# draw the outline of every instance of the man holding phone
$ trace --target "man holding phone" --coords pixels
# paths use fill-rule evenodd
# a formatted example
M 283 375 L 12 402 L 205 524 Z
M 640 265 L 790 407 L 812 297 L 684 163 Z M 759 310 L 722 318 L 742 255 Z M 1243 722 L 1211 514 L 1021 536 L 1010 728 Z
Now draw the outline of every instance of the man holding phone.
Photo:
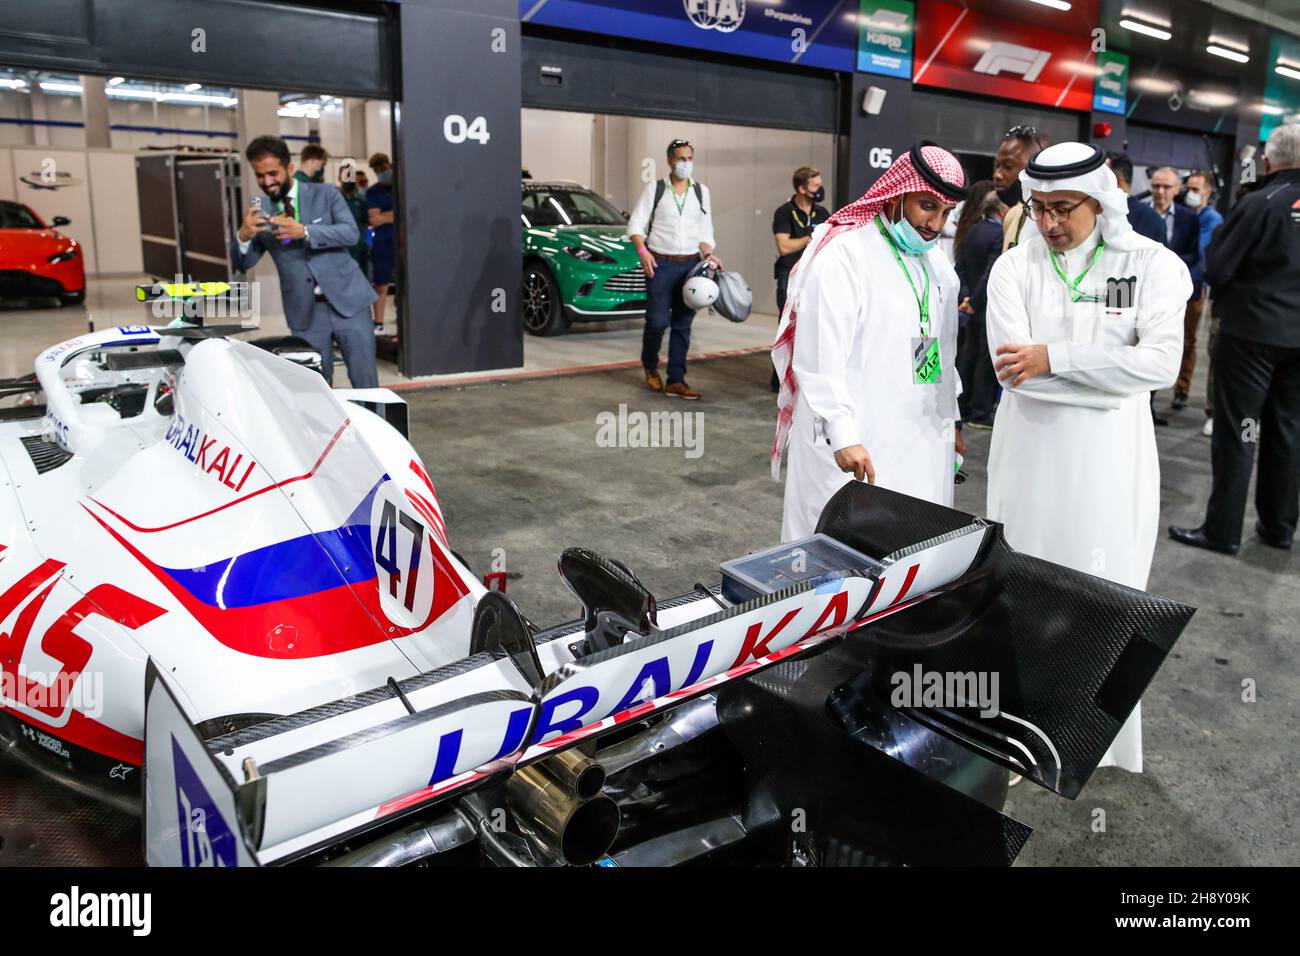
M 288 147 L 280 137 L 260 136 L 247 145 L 246 158 L 265 197 L 254 198 L 229 249 L 233 265 L 238 271 L 247 271 L 266 253 L 270 253 L 279 274 L 283 307 L 290 330 L 320 352 L 324 377 L 332 383 L 334 341 L 339 343 L 353 388 L 378 387 L 374 337 L 370 323 L 370 307 L 376 294 L 349 251 L 360 237 L 356 221 L 341 193 L 331 185 L 304 182 L 294 178 Z

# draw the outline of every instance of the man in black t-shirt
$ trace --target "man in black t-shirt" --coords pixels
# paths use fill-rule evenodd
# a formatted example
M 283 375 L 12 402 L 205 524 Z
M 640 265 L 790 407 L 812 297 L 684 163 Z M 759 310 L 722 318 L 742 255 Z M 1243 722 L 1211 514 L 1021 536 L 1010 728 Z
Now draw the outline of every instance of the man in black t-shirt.
M 774 277 L 777 283 L 777 299 L 778 313 L 783 313 L 786 301 L 789 276 L 808 243 L 814 229 L 829 217 L 827 209 L 819 204 L 825 195 L 820 170 L 805 165 L 794 172 L 792 179 L 795 192 L 789 201 L 778 207 L 774 213 L 772 229 L 778 254 L 774 269 Z M 774 370 L 770 382 L 773 393 L 779 390 L 779 381 Z
M 804 250 L 815 227 L 829 218 L 829 211 L 819 204 L 825 195 L 821 173 L 813 167 L 805 166 L 794 171 L 792 179 L 795 192 L 789 201 L 777 208 L 774 213 L 772 229 L 778 254 L 774 270 L 774 277 L 777 282 L 777 303 L 779 312 L 783 312 L 786 299 L 789 275 Z

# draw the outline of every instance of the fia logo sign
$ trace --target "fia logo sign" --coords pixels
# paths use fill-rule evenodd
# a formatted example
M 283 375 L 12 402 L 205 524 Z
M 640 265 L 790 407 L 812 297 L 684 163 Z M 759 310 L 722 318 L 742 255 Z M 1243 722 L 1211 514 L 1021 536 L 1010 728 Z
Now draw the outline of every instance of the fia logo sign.
M 176 791 L 182 867 L 233 867 L 237 865 L 237 854 L 234 835 L 222 817 L 177 741 L 172 737 L 172 752 Z
M 1135 289 L 1137 277 L 1135 275 L 1127 277 L 1108 277 L 1106 281 L 1106 308 L 1112 310 L 1126 309 L 1132 307 L 1135 301 Z
M 729 33 L 739 28 L 743 22 L 746 10 L 746 0 L 682 0 L 686 14 L 693 24 L 702 29 Z

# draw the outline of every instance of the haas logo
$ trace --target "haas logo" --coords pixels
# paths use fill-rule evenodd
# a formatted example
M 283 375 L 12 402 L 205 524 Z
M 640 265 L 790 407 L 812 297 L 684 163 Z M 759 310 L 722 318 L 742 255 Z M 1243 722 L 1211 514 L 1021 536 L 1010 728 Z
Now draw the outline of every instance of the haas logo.
M 1026 82 L 1036 82 L 1040 74 L 1051 58 L 1051 53 L 1020 45 L 999 41 L 991 44 L 974 67 L 975 72 L 996 76 L 1003 72 L 1017 73 Z
M 1116 310 L 1129 308 L 1134 305 L 1135 295 L 1135 289 L 1137 277 L 1135 275 L 1127 277 L 1108 277 L 1106 284 L 1106 308 Z
M 726 33 L 732 32 L 740 27 L 744 19 L 746 8 L 746 0 L 683 0 L 685 12 L 693 24 L 702 29 L 711 29 Z

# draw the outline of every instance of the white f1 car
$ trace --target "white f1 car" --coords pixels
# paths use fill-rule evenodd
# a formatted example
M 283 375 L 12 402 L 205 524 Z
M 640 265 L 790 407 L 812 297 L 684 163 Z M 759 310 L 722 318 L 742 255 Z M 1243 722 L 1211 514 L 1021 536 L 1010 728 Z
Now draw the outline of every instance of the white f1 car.
M 1012 552 L 995 524 L 864 484 L 850 483 L 827 505 L 816 537 L 729 561 L 694 592 L 658 601 L 625 564 L 576 547 L 561 554 L 558 571 L 582 610 L 578 621 L 539 630 L 501 593 L 484 588 L 451 549 L 432 473 L 393 421 L 406 409 L 392 393 L 332 391 L 315 371 L 209 329 L 136 326 L 91 333 L 53 347 L 38 358 L 34 377 L 0 383 L 0 394 L 44 395 L 45 404 L 6 408 L 0 421 L 0 744 L 72 785 L 143 808 L 147 862 L 160 865 L 383 864 L 664 865 L 692 862 L 832 864 L 1010 863 L 1031 831 L 999 812 L 1009 770 L 1068 797 L 1076 796 L 1189 619 L 1192 609 Z M 991 676 L 996 700 L 975 692 Z

